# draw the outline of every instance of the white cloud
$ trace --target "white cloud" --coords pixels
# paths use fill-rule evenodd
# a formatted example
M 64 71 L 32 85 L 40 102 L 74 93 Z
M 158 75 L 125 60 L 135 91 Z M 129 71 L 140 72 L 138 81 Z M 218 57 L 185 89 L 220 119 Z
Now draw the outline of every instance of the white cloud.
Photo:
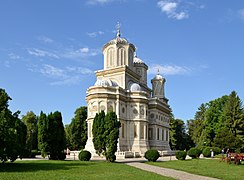
M 244 9 L 240 9 L 238 12 L 240 18 L 244 21 Z
M 66 67 L 66 69 L 69 73 L 70 72 L 86 75 L 87 74 L 91 74 L 95 73 L 91 70 L 87 68 L 79 67 Z
M 172 18 L 178 20 L 187 19 L 189 16 L 187 12 L 185 11 L 179 10 L 178 11 L 180 2 L 173 0 L 160 0 L 162 1 L 158 1 L 157 6 L 158 4 L 158 7 L 162 10 L 160 11 L 166 14 L 168 18 Z
M 178 5 L 176 2 L 170 2 L 160 1 L 159 0 L 158 5 L 161 9 L 162 11 L 167 13 L 171 13 L 175 11 Z
M 99 35 L 103 35 L 105 33 L 102 31 L 99 31 L 95 32 L 88 32 L 87 35 L 92 38 L 94 38 L 98 36 Z
M 41 57 L 49 57 L 59 59 L 59 56 L 54 53 L 53 53 L 46 51 L 35 48 L 28 48 L 27 51 L 29 54 L 34 56 Z
M 175 19 L 180 20 L 185 19 L 189 17 L 187 13 L 185 12 L 179 12 L 181 13 L 176 13 L 174 16 Z
M 48 37 L 44 36 L 40 36 L 39 38 L 38 36 L 38 40 L 45 43 L 53 43 L 54 41 L 54 40 Z
M 83 53 L 88 53 L 89 52 L 89 48 L 86 47 L 84 48 L 79 49 L 80 52 Z
M 9 53 L 8 55 L 10 59 L 17 60 L 15 59 L 20 59 L 21 57 L 13 53 Z
M 83 47 L 85 48 L 74 49 L 70 48 L 72 49 L 66 49 L 64 53 L 63 51 L 63 54 L 60 55 L 65 58 L 74 59 L 86 57 L 95 56 L 99 54 L 100 52 L 101 54 L 101 50 L 99 49 L 90 49 L 87 47 Z
M 81 81 L 83 77 L 83 76 L 93 74 L 93 71 L 87 68 L 83 67 L 72 67 L 70 66 L 62 68 L 56 67 L 52 65 L 47 64 L 43 64 L 41 68 L 38 71 L 38 66 L 34 65 L 33 65 L 28 69 L 33 72 L 38 72 L 47 77 L 54 80 L 54 81 L 49 84 L 51 85 L 68 85 L 79 84 Z
M 149 66 L 149 68 L 148 73 L 151 74 L 156 74 L 158 71 L 159 70 L 161 74 L 166 75 L 175 75 L 186 74 L 190 72 L 191 70 L 189 68 L 175 65 L 163 65 L 156 64 Z
M 53 65 L 44 64 L 42 68 L 40 69 L 40 73 L 46 76 L 51 78 L 58 79 L 63 78 L 61 79 L 66 78 L 67 78 L 66 72 L 62 69 L 52 66 Z

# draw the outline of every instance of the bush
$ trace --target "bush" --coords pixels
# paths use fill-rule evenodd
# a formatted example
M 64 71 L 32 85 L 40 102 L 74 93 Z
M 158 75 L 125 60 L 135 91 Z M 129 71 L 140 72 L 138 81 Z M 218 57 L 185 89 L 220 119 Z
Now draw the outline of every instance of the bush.
M 190 148 L 192 149 L 188 150 L 188 155 L 194 159 L 196 158 L 200 158 L 199 157 L 201 153 L 201 149 L 200 151 L 198 148 Z
M 204 157 L 211 157 L 211 151 L 212 147 L 206 147 L 203 151 L 202 153 Z
M 215 155 L 221 154 L 222 150 L 218 147 L 212 147 L 213 150 Z
M 145 154 L 145 158 L 149 161 L 155 162 L 160 156 L 159 152 L 157 150 L 153 149 L 146 151 Z
M 78 156 L 80 161 L 89 161 L 91 157 L 91 153 L 89 151 L 83 150 L 81 152 L 80 150 L 79 156 Z
M 187 153 L 184 151 L 176 151 L 176 158 L 179 160 L 185 160 Z
M 195 147 L 200 150 L 201 150 L 201 154 L 205 148 L 209 146 L 203 146 L 199 145 Z

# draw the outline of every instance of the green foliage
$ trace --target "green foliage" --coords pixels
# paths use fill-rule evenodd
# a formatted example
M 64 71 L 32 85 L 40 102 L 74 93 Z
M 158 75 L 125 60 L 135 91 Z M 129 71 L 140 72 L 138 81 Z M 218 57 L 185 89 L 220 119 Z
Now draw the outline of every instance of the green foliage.
M 200 158 L 199 157 L 201 153 L 201 150 L 197 148 L 192 148 L 188 150 L 187 154 L 194 159 L 196 158 Z
M 157 160 L 160 156 L 159 152 L 158 151 L 154 149 L 149 149 L 151 150 L 146 151 L 144 157 L 145 155 L 145 157 L 148 161 L 152 161 L 153 162 L 157 161 Z
M 212 151 L 213 150 L 215 155 L 221 154 L 221 150 L 222 151 L 219 147 L 212 147 Z
M 185 130 L 185 126 L 184 121 L 179 119 L 174 119 L 173 116 L 170 120 L 170 142 L 169 142 L 171 149 L 176 150 L 183 150 L 188 149 L 194 145 L 190 137 L 186 132 Z
M 93 125 L 92 129 L 93 137 L 94 148 L 95 148 L 97 154 L 99 155 L 103 152 L 106 151 L 106 145 L 104 131 L 105 133 L 105 115 L 104 111 L 99 112 L 101 113 L 97 113 L 93 121 Z
M 89 151 L 83 150 L 81 152 L 80 150 L 79 156 L 78 156 L 80 161 L 89 161 L 91 157 L 91 153 Z
M 227 127 L 223 128 L 216 134 L 216 135 L 214 139 L 213 144 L 214 146 L 219 147 L 233 149 L 242 148 L 242 142 L 239 138 L 234 136 L 234 132 L 233 134 Z
M 211 150 L 213 150 L 212 147 L 207 147 L 203 149 L 202 153 L 204 157 L 211 157 Z
M 120 122 L 117 120 L 117 116 L 115 112 L 108 112 L 105 117 L 105 131 L 104 133 L 106 145 L 106 150 L 105 154 L 107 161 L 112 162 L 114 162 L 116 159 L 115 153 L 117 150 L 117 146 L 119 135 Z
M 48 140 L 48 135 L 49 131 L 48 133 L 47 122 L 47 118 L 46 114 L 41 111 L 40 116 L 38 118 L 38 149 L 41 150 L 41 155 L 44 157 L 46 157 L 48 150 L 48 145 L 47 138 Z
M 38 129 L 38 146 L 42 153 L 42 156 L 50 155 L 49 159 L 51 159 L 56 160 L 61 158 L 59 157 L 63 157 L 63 156 L 59 154 L 62 154 L 66 146 L 65 139 L 64 127 L 62 121 L 62 116 L 60 112 L 57 111 L 53 113 L 50 113 L 47 117 L 42 111 L 39 118 Z
M 188 121 L 189 134 L 194 143 L 201 146 L 216 146 L 220 148 L 244 148 L 244 112 L 241 100 L 240 99 L 234 90 L 229 96 L 226 95 L 211 101 L 207 103 L 200 106 L 199 111 L 196 112 L 195 119 Z
M 97 154 L 101 154 L 105 155 L 107 161 L 110 162 L 114 162 L 116 159 L 115 153 L 117 150 L 117 146 L 119 135 L 120 122 L 117 119 L 115 112 L 109 112 L 105 115 L 104 111 L 100 112 L 102 113 L 96 114 L 96 115 L 93 122 L 93 126 L 92 130 L 93 136 L 93 141 L 95 149 Z
M 33 150 L 37 150 L 38 148 L 37 130 L 37 116 L 31 111 L 29 112 L 27 112 L 25 116 L 22 117 L 22 120 L 25 124 L 27 128 L 26 144 L 26 148 L 30 153 Z
M 221 153 L 221 149 L 217 147 L 205 147 L 202 152 L 203 156 L 206 157 L 211 157 L 211 151 L 213 151 L 215 156 L 216 155 L 217 155 Z
M 18 116 L 20 112 L 18 111 L 14 113 L 11 112 L 8 108 L 8 101 L 11 100 L 11 99 L 5 91 L 5 90 L 0 88 L 0 161 L 4 162 L 8 160 L 12 161 L 12 162 L 16 160 L 19 155 L 20 159 L 23 156 L 25 148 L 26 136 L 26 127 L 24 123 L 18 118 Z
M 176 158 L 179 160 L 185 160 L 187 154 L 186 151 L 176 151 Z
M 81 107 L 75 110 L 75 117 L 73 118 L 71 123 L 70 125 L 66 127 L 66 137 L 68 144 L 69 149 L 73 150 L 77 150 L 84 149 L 86 144 L 87 138 L 87 121 L 86 123 L 87 115 L 87 107 Z

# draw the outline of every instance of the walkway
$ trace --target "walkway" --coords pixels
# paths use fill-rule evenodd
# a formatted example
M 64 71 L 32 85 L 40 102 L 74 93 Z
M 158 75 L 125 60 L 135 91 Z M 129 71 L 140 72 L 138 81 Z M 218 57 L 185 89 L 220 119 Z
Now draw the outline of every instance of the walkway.
M 139 162 L 126 162 L 127 165 L 131 166 L 147 171 L 156 173 L 160 175 L 165 176 L 171 177 L 175 179 L 182 180 L 217 180 L 216 178 L 212 178 L 198 175 L 196 175 L 181 171 L 171 169 L 159 167 Z

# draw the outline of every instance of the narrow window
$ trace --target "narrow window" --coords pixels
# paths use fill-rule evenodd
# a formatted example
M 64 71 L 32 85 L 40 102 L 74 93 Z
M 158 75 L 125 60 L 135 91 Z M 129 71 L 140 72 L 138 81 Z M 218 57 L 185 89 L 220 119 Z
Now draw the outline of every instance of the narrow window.
M 149 128 L 148 131 L 149 131 L 149 135 L 147 136 L 149 136 L 149 140 L 152 140 L 153 138 L 153 128 Z
M 157 140 L 159 140 L 159 128 L 157 128 Z
M 164 129 L 162 129 L 162 141 L 164 141 Z
M 137 138 L 138 134 L 137 136 L 137 125 L 134 125 L 134 138 Z
M 122 123 L 122 138 L 124 138 L 124 123 Z
M 140 125 L 140 139 L 144 139 L 144 125 Z

